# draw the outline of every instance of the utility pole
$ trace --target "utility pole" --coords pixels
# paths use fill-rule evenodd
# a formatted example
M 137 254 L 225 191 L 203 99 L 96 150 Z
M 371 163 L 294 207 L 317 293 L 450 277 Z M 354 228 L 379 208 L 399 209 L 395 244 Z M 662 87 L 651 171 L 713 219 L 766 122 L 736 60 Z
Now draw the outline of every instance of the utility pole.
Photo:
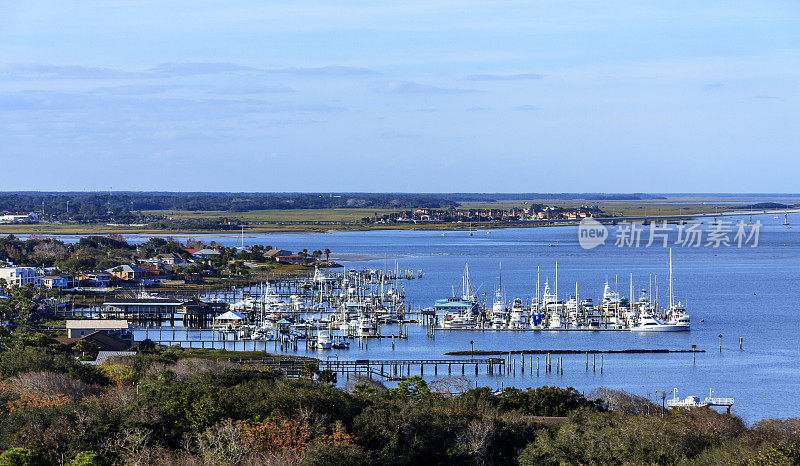
M 656 393 L 661 394 L 662 402 L 662 406 L 661 417 L 664 417 L 665 409 L 665 400 L 667 395 L 672 393 L 672 391 L 656 391 Z

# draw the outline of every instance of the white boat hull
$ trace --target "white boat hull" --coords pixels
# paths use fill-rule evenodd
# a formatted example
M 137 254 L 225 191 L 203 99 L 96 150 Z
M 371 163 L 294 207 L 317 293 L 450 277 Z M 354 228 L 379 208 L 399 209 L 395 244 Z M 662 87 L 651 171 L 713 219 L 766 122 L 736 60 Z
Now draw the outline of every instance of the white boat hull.
M 667 325 L 651 325 L 642 327 L 636 326 L 632 327 L 629 331 L 636 332 L 672 332 L 689 331 L 689 326 Z

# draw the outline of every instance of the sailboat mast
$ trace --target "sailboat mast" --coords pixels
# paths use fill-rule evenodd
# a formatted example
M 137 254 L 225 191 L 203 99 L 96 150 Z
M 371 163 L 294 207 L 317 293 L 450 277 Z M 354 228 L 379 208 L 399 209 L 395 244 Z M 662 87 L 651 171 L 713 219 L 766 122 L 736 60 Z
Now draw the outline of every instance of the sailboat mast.
M 536 292 L 537 310 L 539 309 L 541 305 L 540 292 L 540 266 L 537 266 L 537 281 Z
M 630 287 L 629 291 L 630 295 L 630 300 L 629 304 L 631 311 L 633 311 L 635 307 L 635 301 L 633 288 L 633 284 L 632 273 L 630 273 Z
M 558 265 L 556 261 L 555 266 L 555 300 L 557 306 L 558 304 Z
M 672 258 L 671 247 L 669 253 L 669 306 L 671 311 L 673 307 L 673 277 L 672 262 Z

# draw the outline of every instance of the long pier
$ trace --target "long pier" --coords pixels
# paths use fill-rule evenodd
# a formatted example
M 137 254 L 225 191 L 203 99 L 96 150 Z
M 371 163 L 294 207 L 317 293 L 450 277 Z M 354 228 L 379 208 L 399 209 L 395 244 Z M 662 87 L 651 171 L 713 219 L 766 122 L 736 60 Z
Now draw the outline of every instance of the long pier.
M 324 360 L 315 360 L 319 370 L 330 370 L 337 373 L 344 374 L 347 379 L 353 374 L 362 374 L 371 378 L 378 377 L 388 380 L 403 380 L 411 376 L 412 368 L 421 375 L 425 375 L 426 367 L 429 374 L 439 375 L 440 370 L 444 374 L 453 375 L 454 371 L 458 375 L 466 375 L 469 366 L 469 372 L 478 375 L 482 368 L 484 373 L 491 375 L 501 375 L 507 372 L 507 360 L 503 358 L 438 359 L 377 359 L 340 360 L 336 358 L 328 358 Z M 270 358 L 256 358 L 233 361 L 249 368 L 279 370 L 290 376 L 298 376 L 309 362 L 305 360 Z

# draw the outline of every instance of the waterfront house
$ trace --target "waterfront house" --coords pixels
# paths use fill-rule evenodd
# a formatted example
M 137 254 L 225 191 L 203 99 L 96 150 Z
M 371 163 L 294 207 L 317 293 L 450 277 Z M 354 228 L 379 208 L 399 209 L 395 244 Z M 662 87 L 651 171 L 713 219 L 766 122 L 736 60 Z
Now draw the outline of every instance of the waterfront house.
M 64 289 L 69 288 L 70 281 L 67 276 L 59 275 L 49 275 L 41 277 L 41 286 L 48 289 Z
M 303 264 L 315 261 L 313 258 L 296 255 L 286 255 L 284 256 L 277 256 L 276 261 L 280 263 L 291 264 Z
M 35 267 L 21 267 L 12 266 L 8 267 L 0 267 L 0 279 L 4 279 L 8 286 L 17 286 L 22 287 L 29 284 L 33 286 L 39 286 L 41 282 L 40 279 L 40 275 Z
M 271 249 L 263 253 L 263 257 L 267 259 L 273 259 L 277 260 L 278 257 L 293 255 L 291 251 L 279 249 Z
M 146 264 L 139 267 L 144 273 L 145 277 L 152 278 L 164 279 L 170 276 L 170 272 L 160 265 L 156 264 Z
M 110 286 L 112 275 L 106 272 L 83 272 L 74 280 L 81 286 L 105 288 Z
M 159 265 L 169 265 L 173 266 L 178 265 L 187 265 L 191 263 L 176 253 L 167 253 L 165 254 L 159 254 L 156 256 L 147 260 L 148 262 Z
M 172 318 L 179 310 L 183 303 L 182 301 L 172 299 L 156 297 L 143 297 L 139 298 L 121 298 L 108 301 L 103 304 L 104 309 L 103 313 L 107 316 L 121 317 L 135 319 L 165 319 Z
M 138 280 L 144 277 L 145 271 L 140 268 L 130 265 L 126 264 L 110 268 L 105 271 L 116 277 L 122 280 L 130 281 L 134 280 Z

